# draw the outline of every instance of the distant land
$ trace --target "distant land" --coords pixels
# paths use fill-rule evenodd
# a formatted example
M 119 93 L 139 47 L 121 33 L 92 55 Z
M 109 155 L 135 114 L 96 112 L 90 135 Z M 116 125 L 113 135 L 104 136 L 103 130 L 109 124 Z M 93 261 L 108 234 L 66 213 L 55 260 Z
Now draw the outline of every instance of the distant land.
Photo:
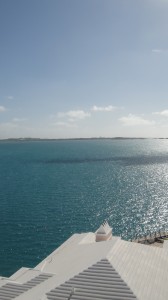
M 52 141 L 69 140 L 133 140 L 152 139 L 168 139 L 168 138 L 155 138 L 137 137 L 100 137 L 82 138 L 49 138 L 36 138 L 27 137 L 23 138 L 14 138 L 0 139 L 0 143 L 2 141 L 6 141 L 8 142 L 13 141 L 17 142 L 28 141 Z

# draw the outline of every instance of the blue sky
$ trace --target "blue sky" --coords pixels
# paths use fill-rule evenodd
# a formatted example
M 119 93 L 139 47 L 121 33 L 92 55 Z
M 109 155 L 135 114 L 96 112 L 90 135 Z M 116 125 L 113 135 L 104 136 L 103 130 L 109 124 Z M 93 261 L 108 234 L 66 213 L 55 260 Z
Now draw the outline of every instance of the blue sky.
M 168 0 L 14 0 L 0 0 L 0 139 L 12 137 L 68 138 L 85 137 L 113 137 L 117 136 L 130 137 L 168 137 Z

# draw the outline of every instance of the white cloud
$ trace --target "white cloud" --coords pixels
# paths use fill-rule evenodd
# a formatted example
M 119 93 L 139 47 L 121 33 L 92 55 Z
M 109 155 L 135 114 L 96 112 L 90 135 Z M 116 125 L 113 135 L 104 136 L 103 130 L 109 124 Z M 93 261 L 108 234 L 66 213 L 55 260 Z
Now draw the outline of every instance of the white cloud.
M 118 120 L 123 123 L 124 126 L 139 126 L 150 125 L 154 125 L 155 122 L 153 121 L 147 120 L 139 116 L 134 115 L 130 114 L 126 117 L 122 117 Z
M 2 112 L 6 111 L 6 108 L 4 106 L 0 106 L 0 112 Z
M 164 53 L 168 53 L 168 49 L 152 49 L 152 52 L 158 54 Z
M 117 108 L 111 105 L 103 107 L 100 107 L 95 105 L 90 109 L 93 111 L 106 112 L 110 112 L 115 110 Z
M 23 122 L 27 120 L 26 118 L 13 118 L 13 122 Z
M 9 100 L 13 100 L 15 98 L 12 96 L 7 96 L 8 101 Z
M 53 123 L 53 125 L 61 128 L 75 128 L 78 126 L 76 124 L 67 122 L 55 122 L 57 123 Z
M 18 124 L 11 122 L 6 122 L 4 123 L 0 123 L 0 129 L 5 129 L 3 130 L 7 129 L 11 129 L 19 127 L 18 126 Z
M 51 113 L 48 117 L 50 118 L 48 119 L 52 119 L 51 120 L 56 118 L 56 115 L 52 114 Z
M 155 112 L 152 114 L 163 116 L 168 117 L 168 110 L 164 110 L 160 112 Z
M 30 127 L 25 126 L 24 127 L 22 123 L 15 122 L 12 120 L 13 121 L 5 122 L 0 123 L 0 139 L 7 138 L 18 138 L 27 136 L 30 137 L 30 136 L 34 137 L 38 137 L 38 129 L 36 126 L 35 128 L 28 126 Z M 45 129 L 44 127 L 42 132 L 43 134 L 44 137 Z
M 164 51 L 161 49 L 152 49 L 152 52 L 155 53 L 162 53 Z
M 84 119 L 88 117 L 90 117 L 91 114 L 87 112 L 85 112 L 82 110 L 71 110 L 67 112 L 60 112 L 56 115 L 60 118 L 66 117 L 70 118 L 70 120 L 71 122 L 75 120 L 79 120 L 78 119 L 80 120 Z

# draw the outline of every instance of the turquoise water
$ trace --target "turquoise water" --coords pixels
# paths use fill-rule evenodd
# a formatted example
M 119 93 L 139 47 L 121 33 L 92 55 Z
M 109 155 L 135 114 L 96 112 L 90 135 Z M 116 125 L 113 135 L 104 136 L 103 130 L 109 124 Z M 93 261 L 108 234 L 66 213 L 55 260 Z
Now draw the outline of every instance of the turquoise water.
M 113 229 L 114 235 L 120 235 L 126 239 L 168 227 L 168 140 L 76 140 L 66 141 L 6 142 L 0 142 L 0 275 L 9 276 L 22 266 L 33 267 L 71 235 L 76 232 L 95 231 L 106 218 Z

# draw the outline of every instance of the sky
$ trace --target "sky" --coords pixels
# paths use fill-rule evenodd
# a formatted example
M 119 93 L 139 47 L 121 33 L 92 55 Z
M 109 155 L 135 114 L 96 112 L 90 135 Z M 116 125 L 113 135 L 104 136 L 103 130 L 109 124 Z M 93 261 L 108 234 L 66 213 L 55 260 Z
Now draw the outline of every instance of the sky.
M 102 137 L 168 137 L 168 0 L 14 0 L 0 0 L 0 139 L 25 137 L 40 138 L 79 138 Z

